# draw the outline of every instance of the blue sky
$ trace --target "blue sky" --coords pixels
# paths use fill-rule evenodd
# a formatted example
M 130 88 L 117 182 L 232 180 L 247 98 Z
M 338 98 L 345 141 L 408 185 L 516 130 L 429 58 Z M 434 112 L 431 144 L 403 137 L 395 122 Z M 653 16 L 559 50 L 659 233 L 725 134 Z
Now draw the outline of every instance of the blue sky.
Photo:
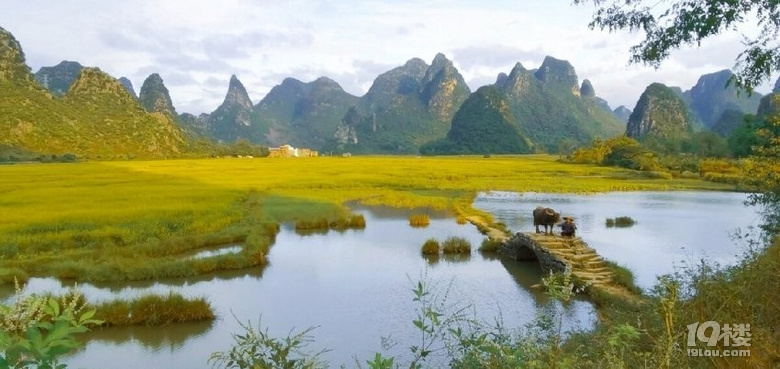
M 325 0 L 313 1 L 291 0 L 136 0 L 130 1 L 82 0 L 45 1 L 41 0 L 0 0 L 0 24 L 20 41 L 32 71 L 67 60 L 99 68 L 116 77 L 129 77 L 137 91 L 150 73 L 160 73 L 179 112 L 201 113 L 213 111 L 223 101 L 231 74 L 235 74 L 246 87 L 254 104 L 260 101 L 270 89 L 288 76 L 307 82 L 324 75 L 337 81 L 349 94 L 364 95 L 377 75 L 417 57 L 429 63 L 439 51 L 452 60 L 473 90 L 494 82 L 498 72 L 509 72 L 517 61 L 529 69 L 537 68 L 546 55 L 571 62 L 580 80 L 590 79 L 598 95 L 608 101 L 613 108 L 624 104 L 632 110 L 644 88 L 655 81 L 689 90 L 701 75 L 731 68 L 742 46 L 737 32 L 726 32 L 696 48 L 677 50 L 658 70 L 640 65 L 629 65 L 629 47 L 640 40 L 639 35 L 622 32 L 612 34 L 587 28 L 593 9 L 592 4 L 573 6 L 570 0 L 499 0 L 495 1 L 437 0 Z M 768 92 L 776 77 L 757 91 Z

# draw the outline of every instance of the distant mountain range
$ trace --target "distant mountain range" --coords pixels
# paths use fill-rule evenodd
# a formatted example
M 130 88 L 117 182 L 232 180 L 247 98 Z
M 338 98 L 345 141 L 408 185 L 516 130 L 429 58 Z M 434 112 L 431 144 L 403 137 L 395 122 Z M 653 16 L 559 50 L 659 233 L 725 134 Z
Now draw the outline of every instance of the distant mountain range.
M 586 144 L 595 138 L 607 138 L 625 133 L 632 137 L 661 136 L 698 129 L 709 129 L 726 136 L 746 115 L 758 112 L 762 95 L 738 94 L 733 86 L 725 87 L 732 74 L 727 70 L 705 75 L 689 90 L 655 84 L 649 86 L 632 111 L 622 105 L 612 111 L 607 101 L 599 98 L 590 79 L 580 82 L 571 63 L 548 56 L 537 70 L 528 70 L 519 63 L 507 74 L 499 74 L 494 85 L 485 86 L 472 93 L 457 69 L 443 54 L 437 54 L 430 65 L 417 57 L 378 76 L 365 96 L 354 96 L 344 91 L 338 83 L 324 76 L 308 83 L 291 78 L 285 79 L 254 105 L 242 83 L 232 75 L 223 103 L 211 113 L 197 116 L 177 112 L 162 77 L 155 73 L 146 78 L 137 96 L 129 79 L 111 77 L 96 68 L 86 68 L 74 61 L 65 61 L 31 74 L 20 46 L 11 34 L 0 27 L 0 88 L 9 96 L 0 102 L 0 144 L 53 153 L 69 152 L 89 156 L 171 156 L 192 150 L 194 143 L 212 140 L 231 143 L 239 139 L 270 146 L 288 144 L 333 152 L 398 154 L 507 153 L 556 152 L 562 143 Z
M 546 57 L 540 68 L 533 71 L 527 70 L 519 62 L 508 75 L 501 74 L 494 85 L 481 88 L 466 101 L 457 112 L 450 131 L 445 138 L 425 145 L 421 150 L 425 153 L 521 153 L 557 151 L 559 143 L 564 139 L 583 144 L 597 137 L 605 138 L 618 135 L 624 131 L 625 124 L 596 97 L 594 88 L 589 81 L 580 88 L 575 70 L 569 62 L 550 57 Z M 490 139 L 500 132 L 503 137 Z
M 58 93 L 53 94 L 36 81 L 25 61 L 21 47 L 11 34 L 0 28 L 0 89 L 3 95 L 0 101 L 0 144 L 46 153 L 60 154 L 69 153 L 95 157 L 111 158 L 120 156 L 161 157 L 180 154 L 185 151 L 186 145 L 181 129 L 162 114 L 147 113 L 138 102 L 119 81 L 95 68 L 82 68 L 59 98 Z M 55 66 L 50 79 L 49 87 L 62 91 L 65 81 L 72 77 L 71 72 L 59 73 Z M 73 63 L 63 63 L 64 69 L 75 70 Z

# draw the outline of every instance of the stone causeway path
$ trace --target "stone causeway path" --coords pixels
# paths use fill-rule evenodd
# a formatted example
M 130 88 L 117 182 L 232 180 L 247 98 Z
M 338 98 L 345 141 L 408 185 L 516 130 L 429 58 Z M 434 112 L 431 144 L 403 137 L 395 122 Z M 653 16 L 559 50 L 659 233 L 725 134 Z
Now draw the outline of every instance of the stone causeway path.
M 570 238 L 525 232 L 524 234 L 533 240 L 534 244 L 567 265 L 572 274 L 577 277 L 593 286 L 599 286 L 613 283 L 613 274 L 607 267 L 603 258 L 580 237 Z

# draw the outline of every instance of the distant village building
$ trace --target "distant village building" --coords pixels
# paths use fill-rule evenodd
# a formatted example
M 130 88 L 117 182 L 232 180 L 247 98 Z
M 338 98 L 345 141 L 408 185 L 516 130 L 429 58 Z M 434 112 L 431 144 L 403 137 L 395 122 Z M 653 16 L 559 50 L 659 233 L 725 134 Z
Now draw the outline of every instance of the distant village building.
M 296 148 L 288 144 L 286 144 L 275 148 L 270 146 L 269 151 L 269 157 L 318 157 L 318 151 L 313 150 L 306 148 Z

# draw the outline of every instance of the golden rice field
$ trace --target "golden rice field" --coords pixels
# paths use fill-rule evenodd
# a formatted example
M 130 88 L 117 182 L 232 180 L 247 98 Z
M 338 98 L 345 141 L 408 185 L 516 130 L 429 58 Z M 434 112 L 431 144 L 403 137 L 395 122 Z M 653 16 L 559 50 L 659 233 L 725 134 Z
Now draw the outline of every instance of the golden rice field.
M 261 265 L 281 222 L 339 218 L 349 214 L 348 202 L 411 208 L 424 207 L 449 210 L 458 215 L 480 213 L 469 205 L 477 192 L 492 190 L 582 193 L 631 190 L 732 189 L 730 185 L 690 179 L 650 179 L 629 170 L 556 162 L 556 157 L 545 155 L 524 156 L 462 157 L 353 157 L 163 160 L 158 161 L 90 162 L 62 164 L 28 164 L 0 166 L 0 284 L 36 276 L 53 276 L 65 279 L 92 281 L 120 281 L 182 276 Z M 228 254 L 190 261 L 181 255 L 203 247 L 240 242 L 244 247 L 242 254 Z

